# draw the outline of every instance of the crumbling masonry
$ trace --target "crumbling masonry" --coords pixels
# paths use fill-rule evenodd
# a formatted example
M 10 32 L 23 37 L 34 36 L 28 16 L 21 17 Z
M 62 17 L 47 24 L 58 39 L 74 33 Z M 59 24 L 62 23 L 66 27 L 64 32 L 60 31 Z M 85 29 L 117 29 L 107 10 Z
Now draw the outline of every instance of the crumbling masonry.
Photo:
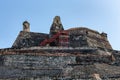
M 31 32 L 30 29 L 30 23 L 26 21 L 23 24 L 23 31 L 21 31 L 13 44 L 11 48 L 0 49 L 0 80 L 120 80 L 120 51 L 113 50 L 107 38 L 107 34 L 105 33 L 100 33 L 94 30 L 93 30 L 83 27 L 71 28 L 66 30 L 65 31 L 59 16 L 56 16 L 53 20 L 53 22 L 50 28 L 50 30 L 49 34 L 43 33 L 39 33 Z

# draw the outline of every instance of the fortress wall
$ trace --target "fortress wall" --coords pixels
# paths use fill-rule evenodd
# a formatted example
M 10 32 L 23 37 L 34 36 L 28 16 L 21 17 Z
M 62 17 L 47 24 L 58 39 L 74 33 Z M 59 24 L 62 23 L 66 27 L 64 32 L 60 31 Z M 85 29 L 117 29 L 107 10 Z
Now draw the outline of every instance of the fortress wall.
M 64 64 L 68 64 L 75 63 L 75 57 L 69 56 L 70 57 L 65 56 L 67 57 L 63 56 L 64 57 L 60 56 L 40 56 L 26 55 L 5 55 L 4 58 L 5 56 L 4 65 L 7 66 L 15 67 L 22 68 L 22 67 L 29 68 L 39 68 L 37 69 L 42 68 L 48 68 L 61 69 L 64 68 L 62 67 L 66 65 Z
M 87 39 L 89 46 L 91 46 L 103 48 L 108 49 L 112 49 L 111 45 L 110 44 L 107 40 L 99 39 L 94 37 L 88 36 Z
M 15 55 L 11 54 L 13 55 L 1 55 L 0 58 L 2 62 L 0 64 L 0 79 L 3 78 L 1 79 L 8 78 L 18 78 L 23 77 L 21 78 L 34 77 L 41 77 L 48 76 L 50 79 L 50 77 L 54 78 L 54 76 L 57 77 L 57 76 L 66 75 L 66 78 L 68 74 L 71 73 L 72 68 L 69 66 L 67 65 L 69 64 L 76 63 L 75 60 L 76 57 L 74 56 L 49 56 L 45 55 L 47 56 L 29 55 L 20 54 L 22 55 L 13 54 Z
M 87 28 L 79 28 L 77 29 L 78 28 L 69 30 L 68 29 L 69 33 L 69 34 L 73 35 L 77 34 L 75 35 L 81 35 L 79 34 L 84 35 L 95 37 L 99 39 L 106 39 L 106 37 L 102 35 L 98 32 Z
M 70 39 L 70 45 L 74 46 L 78 47 L 76 46 L 82 47 L 82 46 L 97 47 L 109 49 L 113 49 L 112 48 L 108 40 L 107 39 L 107 34 L 106 33 L 102 33 L 100 34 L 99 32 L 86 28 L 75 28 L 67 30 L 69 31 Z
M 49 35 L 47 34 L 41 33 L 27 32 L 21 31 L 15 41 L 12 46 L 12 48 L 21 48 L 26 47 L 39 46 L 41 42 L 45 39 L 49 37 Z
M 73 55 L 72 53 L 71 55 L 68 53 L 54 53 L 46 52 L 42 53 L 42 52 L 35 50 L 34 52 L 34 49 L 30 51 L 31 50 L 19 50 L 17 51 L 13 49 L 14 50 L 10 50 L 10 49 L 8 50 L 1 50 L 0 55 L 1 53 L 0 58 L 1 61 L 0 66 L 0 79 L 4 79 L 8 78 L 12 80 L 20 80 L 18 79 L 25 80 L 38 80 L 36 79 L 45 80 L 53 80 L 61 78 L 60 79 L 60 80 L 65 79 L 86 79 L 93 80 L 92 77 L 92 76 L 94 73 L 98 73 L 98 74 L 102 75 L 102 77 L 106 76 L 106 73 L 107 72 L 107 76 L 112 77 L 110 76 L 115 76 L 113 75 L 111 75 L 109 67 L 111 68 L 115 68 L 107 64 L 111 62 L 110 57 L 111 56 L 107 56 L 103 55 L 102 57 L 102 54 L 104 54 L 104 50 L 103 53 L 96 51 L 98 52 L 83 52 L 77 53 Z M 114 70 L 118 71 L 114 74 L 119 74 L 119 67 L 115 67 L 116 68 L 111 70 L 116 71 Z M 13 53 L 13 54 L 11 53 L 12 51 Z M 78 62 L 78 63 L 76 62 L 77 60 Z M 106 72 L 104 72 L 105 70 L 106 70 Z M 106 66 L 105 68 L 103 67 Z M 35 54 L 37 55 L 34 55 Z

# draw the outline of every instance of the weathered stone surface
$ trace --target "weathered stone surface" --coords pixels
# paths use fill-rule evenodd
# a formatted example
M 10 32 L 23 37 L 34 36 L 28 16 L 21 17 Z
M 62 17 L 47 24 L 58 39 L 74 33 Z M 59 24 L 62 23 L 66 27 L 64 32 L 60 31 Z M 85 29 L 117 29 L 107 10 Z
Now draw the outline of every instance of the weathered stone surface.
M 67 39 L 67 43 L 70 43 L 66 46 L 68 47 L 58 46 L 54 46 L 48 45 L 52 43 L 50 43 L 46 46 L 40 46 L 40 44 L 43 40 L 47 40 L 47 39 L 52 37 L 50 36 L 56 36 L 55 34 L 60 31 L 64 29 L 60 20 L 60 16 L 56 16 L 54 19 L 50 29 L 50 34 L 38 33 L 30 32 L 29 23 L 24 21 L 23 26 L 23 31 L 20 32 L 12 47 L 13 48 L 0 49 L 0 80 L 120 80 L 120 51 L 117 51 L 113 50 L 108 40 L 107 39 L 107 34 L 105 33 L 100 33 L 96 31 L 86 28 L 74 28 L 66 30 L 65 31 L 70 34 L 66 34 L 68 38 Z M 58 35 L 57 34 L 57 38 L 53 37 L 52 39 L 57 39 L 55 40 L 59 41 L 60 36 Z
M 55 16 L 55 19 L 54 17 L 53 22 L 50 28 L 50 37 L 54 35 L 58 32 L 62 30 L 64 30 L 62 23 L 59 16 Z
M 100 48 L 106 50 L 112 50 L 112 48 L 107 38 L 107 34 L 105 33 L 100 33 L 97 31 L 93 30 L 83 27 L 80 27 L 76 28 L 72 28 L 65 31 L 70 34 L 66 35 L 70 38 L 68 39 L 67 43 L 70 43 L 66 45 L 72 47 L 92 47 L 97 48 L 95 47 Z M 53 22 L 50 29 L 50 34 L 39 33 L 29 32 L 28 28 L 29 24 L 28 22 L 24 22 L 24 24 L 23 24 L 25 28 L 26 29 L 22 29 L 24 30 L 20 32 L 17 38 L 12 47 L 13 48 L 18 48 L 29 47 L 40 46 L 40 44 L 43 40 L 47 40 L 48 38 L 52 38 L 51 37 L 56 35 L 59 31 L 63 31 L 64 29 L 59 16 L 56 16 L 53 20 Z M 52 46 L 52 43 L 56 47 L 58 42 L 56 41 L 60 41 L 59 38 L 59 36 L 57 39 L 47 45 Z M 55 45 L 54 44 L 55 42 L 57 44 Z M 27 26 L 27 30 L 26 28 Z
M 113 51 L 113 54 L 115 58 L 115 61 L 113 63 L 114 65 L 119 66 L 120 66 L 120 51 Z
M 35 79 L 41 80 L 45 78 L 45 79 L 52 80 L 56 80 L 56 79 L 60 80 L 64 79 L 65 80 L 74 80 L 78 79 L 83 80 L 92 80 L 94 79 L 93 74 L 99 74 L 101 79 L 120 78 L 120 67 L 113 64 L 111 64 L 110 55 L 106 55 L 98 54 L 96 53 L 101 51 L 97 51 L 92 53 L 86 52 L 82 53 L 80 52 L 75 54 L 69 53 L 53 53 L 48 51 L 44 53 L 38 50 L 38 51 L 34 48 L 26 48 L 21 50 L 17 49 L 18 50 L 12 49 L 5 49 L 0 50 L 0 54 L 1 54 L 0 58 L 2 63 L 1 62 L 0 69 L 0 78 L 6 78 L 20 80 L 18 79 L 25 80 L 37 80 Z M 77 60 L 76 60 L 78 57 L 78 63 Z M 32 50 L 30 51 L 29 49 L 30 49 Z M 5 53 L 9 52 L 8 53 L 8 54 Z M 65 54 L 67 55 L 62 55 Z M 105 52 L 104 50 L 103 52 Z M 33 51 L 34 50 L 36 51 Z M 101 56 L 103 57 L 100 57 Z
M 24 21 L 23 24 L 23 31 L 26 32 L 30 32 L 30 23 L 26 21 Z
M 63 56 L 46 56 L 48 55 L 44 56 L 40 56 L 26 55 L 19 55 L 15 54 L 17 55 L 5 55 L 4 57 L 5 61 L 4 59 L 4 65 L 7 66 L 18 67 L 19 68 L 26 67 L 27 69 L 27 67 L 31 68 L 35 69 L 33 68 L 39 68 L 37 69 L 44 68 L 42 69 L 47 68 L 45 69 L 50 68 L 55 68 L 53 69 L 57 68 L 55 69 L 61 68 L 62 70 L 62 67 L 68 65 L 66 64 L 75 63 L 75 57 L 73 56 L 74 57 L 70 56 L 69 57 L 65 56 L 61 57 Z
M 12 46 L 12 48 L 21 48 L 26 47 L 39 46 L 41 42 L 45 39 L 49 37 L 49 35 L 48 34 L 40 33 L 29 32 L 21 31 L 18 36 L 17 38 Z
M 79 46 L 80 47 L 86 46 L 91 47 L 96 47 L 108 49 L 112 49 L 112 48 L 108 40 L 107 39 L 107 34 L 105 33 L 100 33 L 96 31 L 83 27 L 77 27 L 79 28 L 74 28 L 68 29 L 70 36 L 70 46 L 77 47 Z

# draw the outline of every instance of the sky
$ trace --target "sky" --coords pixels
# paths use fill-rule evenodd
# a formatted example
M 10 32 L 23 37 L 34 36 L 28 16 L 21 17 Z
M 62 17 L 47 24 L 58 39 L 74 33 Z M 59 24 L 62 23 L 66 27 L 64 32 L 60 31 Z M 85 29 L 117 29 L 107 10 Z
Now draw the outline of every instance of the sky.
M 0 3 L 0 48 L 7 48 L 11 47 L 20 31 L 24 28 L 23 27 L 22 23 L 27 20 L 30 24 L 30 28 L 31 32 L 35 32 L 48 33 L 54 17 L 56 16 L 60 16 L 61 18 L 62 23 L 64 27 L 64 29 L 68 29 L 74 27 L 86 27 L 91 29 L 96 30 L 100 32 L 104 32 L 108 34 L 108 39 L 114 50 L 120 50 L 120 43 L 119 45 L 120 39 L 120 15 L 120 0 L 1 0 Z

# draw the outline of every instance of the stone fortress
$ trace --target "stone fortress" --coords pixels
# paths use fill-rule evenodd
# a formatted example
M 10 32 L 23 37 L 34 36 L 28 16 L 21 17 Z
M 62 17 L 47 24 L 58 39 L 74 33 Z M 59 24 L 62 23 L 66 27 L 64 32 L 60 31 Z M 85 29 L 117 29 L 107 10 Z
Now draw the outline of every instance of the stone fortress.
M 51 26 L 49 34 L 32 32 L 30 30 L 30 23 L 26 21 L 24 22 L 23 23 L 23 31 L 21 31 L 13 44 L 11 48 L 0 49 L 0 80 L 120 80 L 120 51 L 114 50 L 112 48 L 107 38 L 107 34 L 105 33 L 100 33 L 97 31 L 93 30 L 83 27 L 71 28 L 66 30 L 65 31 L 59 16 L 55 16 L 55 17 Z

